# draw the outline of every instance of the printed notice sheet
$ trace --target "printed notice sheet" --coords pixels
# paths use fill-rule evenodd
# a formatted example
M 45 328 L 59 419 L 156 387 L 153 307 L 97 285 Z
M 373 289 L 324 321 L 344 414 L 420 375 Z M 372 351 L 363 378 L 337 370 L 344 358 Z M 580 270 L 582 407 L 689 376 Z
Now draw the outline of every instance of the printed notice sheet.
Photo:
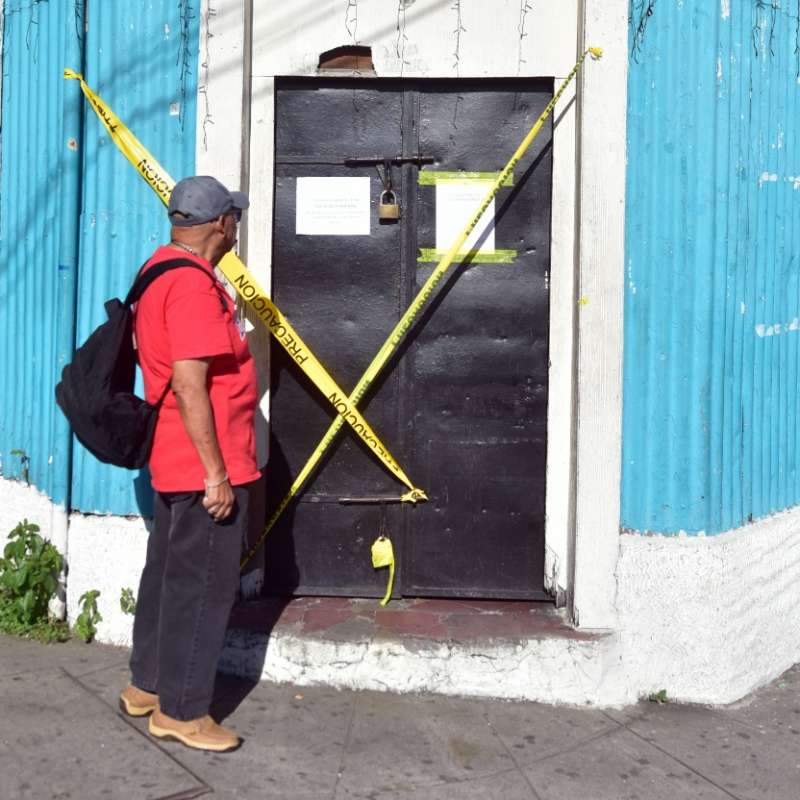
M 491 181 L 464 181 L 446 180 L 436 182 L 436 252 L 447 252 L 479 207 L 492 185 Z M 469 252 L 475 247 L 478 240 L 488 228 L 488 232 L 478 251 L 482 253 L 494 252 L 495 248 L 495 203 L 493 199 L 464 245 L 460 250 L 461 253 Z
M 296 235 L 331 235 L 350 236 L 370 234 L 370 177 L 298 177 L 296 183 Z

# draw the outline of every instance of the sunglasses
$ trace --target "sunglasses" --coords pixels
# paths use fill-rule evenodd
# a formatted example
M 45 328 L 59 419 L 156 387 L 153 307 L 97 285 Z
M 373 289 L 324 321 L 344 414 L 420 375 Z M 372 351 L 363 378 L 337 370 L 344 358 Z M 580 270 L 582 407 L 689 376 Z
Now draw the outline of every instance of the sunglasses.
M 235 221 L 237 224 L 241 221 L 242 215 L 242 210 L 237 208 L 233 208 L 229 213 L 229 215 L 233 216 Z

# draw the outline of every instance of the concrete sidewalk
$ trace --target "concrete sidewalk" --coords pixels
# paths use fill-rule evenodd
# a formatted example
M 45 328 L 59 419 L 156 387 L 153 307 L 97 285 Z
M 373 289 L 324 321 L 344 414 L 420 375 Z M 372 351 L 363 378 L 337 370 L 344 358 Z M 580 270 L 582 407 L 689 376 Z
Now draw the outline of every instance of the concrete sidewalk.
M 49 646 L 0 635 L 0 800 L 191 798 L 205 795 L 227 799 L 274 798 L 305 800 L 354 798 L 439 800 L 561 798 L 667 800 L 740 798 L 792 800 L 800 797 L 800 668 L 792 669 L 772 685 L 735 706 L 718 709 L 643 703 L 618 712 L 514 702 L 338 691 L 330 689 L 256 684 L 220 677 L 214 711 L 246 739 L 240 750 L 228 755 L 205 754 L 149 738 L 144 721 L 130 721 L 117 712 L 116 697 L 128 678 L 126 650 L 74 642 Z

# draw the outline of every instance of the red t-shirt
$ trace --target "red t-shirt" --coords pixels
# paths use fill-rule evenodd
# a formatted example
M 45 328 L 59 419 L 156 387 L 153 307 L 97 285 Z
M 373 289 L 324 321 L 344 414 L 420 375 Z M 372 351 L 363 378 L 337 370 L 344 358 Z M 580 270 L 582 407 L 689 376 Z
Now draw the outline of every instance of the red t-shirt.
M 208 374 L 208 385 L 216 432 L 226 470 L 232 485 L 244 484 L 259 478 L 255 450 L 254 416 L 258 393 L 255 366 L 244 336 L 237 323 L 234 303 L 215 276 L 210 263 L 179 248 L 163 245 L 155 253 L 144 269 L 175 257 L 188 258 L 207 270 L 208 276 L 191 267 L 167 272 L 151 284 L 134 310 L 134 328 L 139 362 L 143 373 L 146 400 L 151 403 L 157 403 L 171 377 L 175 360 L 213 357 Z M 154 490 L 161 492 L 204 490 L 205 472 L 196 450 L 183 425 L 174 394 L 168 391 L 160 410 L 149 464 Z

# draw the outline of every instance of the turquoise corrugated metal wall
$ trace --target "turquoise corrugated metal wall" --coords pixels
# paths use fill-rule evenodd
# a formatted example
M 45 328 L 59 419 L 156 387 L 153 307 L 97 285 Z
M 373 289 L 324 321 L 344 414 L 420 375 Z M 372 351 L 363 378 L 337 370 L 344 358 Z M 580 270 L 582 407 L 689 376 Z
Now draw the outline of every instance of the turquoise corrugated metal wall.
M 800 224 L 796 223 L 800 192 L 800 33 L 797 1 L 633 0 L 631 8 L 631 54 L 629 75 L 622 526 L 671 534 L 679 531 L 717 533 L 796 504 L 800 498 L 800 394 L 797 389 L 800 330 Z
M 59 252 L 62 164 L 69 156 L 63 122 L 65 83 L 61 76 L 66 49 L 81 35 L 73 2 L 39 4 L 6 0 L 4 9 L 2 118 L 0 160 L 0 456 L 3 476 L 23 479 L 28 465 L 30 481 L 60 504 L 66 500 L 68 475 L 68 440 L 64 421 L 54 415 L 53 389 L 59 372 L 58 343 L 63 318 L 59 311 L 62 302 Z M 12 451 L 22 451 L 27 464 Z
M 119 0 L 91 4 L 86 54 L 86 79 L 176 180 L 195 171 L 195 125 L 199 36 L 199 0 L 191 3 L 162 0 L 132 3 Z M 81 222 L 81 265 L 78 297 L 77 340 L 81 343 L 104 317 L 103 304 L 109 297 L 125 295 L 136 271 L 157 245 L 170 239 L 164 206 L 115 147 L 88 105 L 85 134 L 84 204 Z M 103 465 L 76 444 L 73 469 L 72 506 L 75 510 L 121 514 L 151 513 L 149 476 Z
M 21 462 L 10 450 L 21 449 L 30 457 L 30 482 L 61 504 L 68 496 L 68 475 L 55 431 L 62 418 L 53 401 L 53 387 L 60 371 L 56 349 L 58 330 L 58 221 L 62 203 L 58 190 L 61 150 L 61 99 L 67 85 L 62 76 L 65 61 L 67 33 L 81 34 L 73 0 L 33 4 L 6 0 L 4 20 L 2 151 L 0 180 L 0 453 L 5 477 L 22 477 Z M 150 0 L 134 3 L 117 0 L 90 3 L 84 72 L 89 83 L 102 95 L 176 179 L 194 171 L 199 0 Z M 103 318 L 103 302 L 111 296 L 124 294 L 137 268 L 169 233 L 163 206 L 111 143 L 90 108 L 84 103 L 85 137 L 76 334 L 80 343 Z M 150 510 L 149 478 L 100 464 L 76 443 L 71 474 L 71 508 L 88 512 L 135 514 Z

